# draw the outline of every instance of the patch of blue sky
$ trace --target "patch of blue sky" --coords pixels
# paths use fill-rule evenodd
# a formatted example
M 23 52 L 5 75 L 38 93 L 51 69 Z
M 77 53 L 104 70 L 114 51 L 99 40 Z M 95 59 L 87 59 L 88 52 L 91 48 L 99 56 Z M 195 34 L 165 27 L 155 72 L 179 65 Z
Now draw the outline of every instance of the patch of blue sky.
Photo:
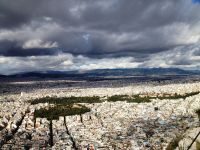
M 200 3 L 200 0 L 192 0 L 193 3 Z

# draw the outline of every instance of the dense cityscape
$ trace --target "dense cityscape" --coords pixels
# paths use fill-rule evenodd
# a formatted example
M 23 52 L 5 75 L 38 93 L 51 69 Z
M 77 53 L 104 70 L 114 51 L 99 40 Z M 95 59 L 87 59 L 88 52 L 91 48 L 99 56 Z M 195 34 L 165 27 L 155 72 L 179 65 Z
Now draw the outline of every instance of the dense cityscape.
M 94 83 L 86 88 L 82 87 L 69 87 L 65 80 L 66 87 L 61 86 L 59 89 L 59 85 L 53 88 L 47 84 L 57 81 L 45 82 L 46 87 L 40 88 L 27 92 L 23 92 L 22 88 L 18 88 L 22 91 L 17 91 L 17 86 L 24 82 L 6 83 L 9 90 L 13 90 L 11 85 L 15 83 L 15 94 L 10 93 L 6 93 L 1 94 L 1 106 L 0 119 L 0 145 L 2 149 L 33 149 L 37 148 L 60 149 L 86 149 L 89 147 L 91 149 L 172 149 L 178 147 L 184 149 L 188 148 L 199 131 L 199 124 L 198 111 L 200 108 L 200 82 L 186 83 L 171 83 L 169 81 L 162 85 L 155 84 L 157 82 L 147 83 L 141 83 L 137 85 L 131 84 L 121 87 L 92 87 Z M 58 106 L 55 105 L 59 105 L 66 106 L 70 104 L 71 108 L 66 110 L 66 114 L 55 113 L 56 117 L 52 119 L 47 116 L 47 112 L 41 114 L 41 116 L 36 116 L 36 112 L 42 109 L 47 110 Z M 199 143 L 199 138 L 197 138 L 192 145 L 192 149 L 198 149 Z M 86 112 L 79 110 L 77 114 L 72 112 L 74 108 L 88 108 Z M 26 85 L 34 82 L 27 81 Z

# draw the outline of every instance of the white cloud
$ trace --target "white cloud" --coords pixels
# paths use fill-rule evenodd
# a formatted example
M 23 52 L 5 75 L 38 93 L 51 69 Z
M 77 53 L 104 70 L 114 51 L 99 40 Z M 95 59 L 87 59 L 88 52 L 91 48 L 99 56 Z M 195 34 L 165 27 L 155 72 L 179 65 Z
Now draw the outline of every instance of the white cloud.
M 0 42 L 3 41 L 13 41 L 18 42 L 18 46 L 19 45 L 25 46 L 23 44 L 31 45 L 38 44 L 44 44 L 46 40 L 48 42 L 47 46 L 49 46 L 49 41 L 53 41 L 48 39 L 48 38 L 52 36 L 60 33 L 64 31 L 64 30 L 61 26 L 56 23 L 52 22 L 43 23 L 39 23 L 39 21 L 32 21 L 30 24 L 26 25 L 24 25 L 16 30 L 17 29 L 0 29 Z M 57 45 L 57 43 L 56 43 L 52 45 Z
M 53 42 L 49 41 L 46 42 L 39 39 L 33 39 L 35 40 L 30 40 L 25 42 L 22 47 L 25 49 L 36 48 L 53 48 L 58 47 L 58 46 L 57 42 Z
M 0 73 L 3 74 L 11 74 L 19 72 L 33 71 L 37 71 L 56 70 L 65 70 L 73 64 L 73 56 L 69 54 L 64 54 L 66 55 L 48 56 L 41 56 L 19 57 L 5 57 L 1 56 L 0 59 L 0 67 L 1 65 Z
M 41 71 L 56 70 L 60 71 L 79 70 L 103 69 L 110 68 L 108 69 L 119 68 L 126 68 L 149 67 L 174 67 L 186 69 L 200 69 L 200 44 L 195 44 L 188 46 L 180 46 L 166 52 L 162 52 L 150 55 L 146 60 L 138 62 L 134 57 L 128 57 L 106 58 L 101 58 L 99 59 L 95 58 L 91 58 L 81 55 L 75 56 L 71 54 L 61 53 L 57 55 L 47 56 L 40 56 L 18 57 L 8 57 L 0 56 L 0 74 L 11 74 L 20 72 L 35 71 Z
M 40 56 L 20 57 L 7 57 L 1 56 L 0 59 L 0 65 L 1 67 L 0 74 L 11 74 L 20 72 L 35 71 L 59 70 L 61 71 L 76 70 L 89 70 L 94 69 L 115 68 L 133 68 L 137 67 L 140 63 L 134 62 L 134 60 L 132 57 L 112 58 L 94 59 L 86 57 L 80 55 L 78 56 L 74 56 L 70 54 L 59 54 L 55 56 Z
M 139 67 L 173 67 L 187 69 L 200 69 L 200 43 L 195 43 L 197 44 L 194 44 L 186 46 L 180 46 L 165 52 L 161 52 L 156 54 L 152 54 L 149 58 L 151 58 L 147 61 L 143 62 L 141 66 Z

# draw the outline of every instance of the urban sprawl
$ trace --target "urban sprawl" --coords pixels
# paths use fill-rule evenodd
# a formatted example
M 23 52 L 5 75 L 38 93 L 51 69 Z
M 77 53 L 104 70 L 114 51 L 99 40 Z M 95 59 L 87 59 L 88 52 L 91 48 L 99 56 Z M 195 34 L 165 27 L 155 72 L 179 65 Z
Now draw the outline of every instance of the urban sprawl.
M 200 107 L 200 82 L 176 83 L 154 84 L 150 83 L 134 84 L 123 86 L 109 86 L 105 87 L 96 85 L 95 87 L 91 86 L 66 86 L 60 85 L 63 81 L 49 81 L 40 88 L 35 88 L 31 89 L 31 85 L 36 82 L 39 86 L 40 81 L 6 82 L 1 86 L 0 107 L 0 149 L 4 150 L 11 149 L 45 149 L 88 150 L 161 150 L 167 149 L 168 150 L 176 149 L 187 150 L 187 149 L 196 150 L 200 150 L 200 135 L 197 136 L 200 131 L 199 111 Z M 54 107 L 66 109 L 67 106 L 68 111 L 66 116 L 58 114 L 57 118 L 45 117 L 36 116 L 36 111 L 43 110 L 47 110 Z M 69 111 L 83 108 L 87 108 L 87 112 L 74 114 Z M 53 100 L 62 100 L 62 104 L 55 102 L 50 103 Z M 29 88 L 29 90 L 26 89 L 26 84 Z M 69 101 L 75 99 L 73 103 Z M 37 104 L 33 102 L 37 100 Z M 46 97 L 47 101 L 44 101 Z

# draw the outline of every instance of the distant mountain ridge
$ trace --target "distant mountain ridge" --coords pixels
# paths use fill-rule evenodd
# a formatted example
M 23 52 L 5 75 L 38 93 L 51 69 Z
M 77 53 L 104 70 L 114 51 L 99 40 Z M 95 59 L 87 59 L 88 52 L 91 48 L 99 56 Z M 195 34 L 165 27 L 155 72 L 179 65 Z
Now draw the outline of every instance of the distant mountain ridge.
M 198 70 L 185 70 L 177 68 L 133 68 L 129 69 L 98 69 L 94 70 L 78 71 L 57 71 L 33 72 L 29 72 L 21 73 L 10 75 L 0 75 L 0 78 L 53 78 L 78 77 L 96 77 L 119 76 L 145 76 L 164 75 L 200 75 L 200 71 Z

